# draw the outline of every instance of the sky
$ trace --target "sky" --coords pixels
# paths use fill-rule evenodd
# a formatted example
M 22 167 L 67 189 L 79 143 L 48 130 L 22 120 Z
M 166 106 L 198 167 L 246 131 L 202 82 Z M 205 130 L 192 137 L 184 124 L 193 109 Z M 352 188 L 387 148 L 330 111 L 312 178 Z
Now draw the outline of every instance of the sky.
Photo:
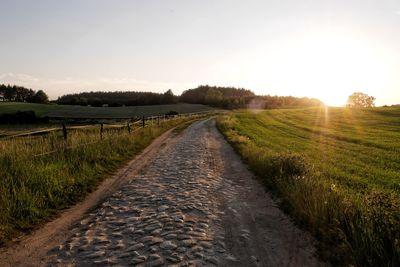
M 377 105 L 400 104 L 400 0 L 278 0 L 272 1 L 198 0 L 113 0 L 34 0 L 0 0 L 0 83 L 19 84 L 36 90 L 44 89 L 52 100 L 63 94 L 94 90 L 126 90 L 163 92 L 171 88 L 175 94 L 202 84 L 243 87 L 261 95 L 285 95 L 317 97 L 329 105 L 339 106 L 345 104 L 347 98 L 352 92 L 359 91 L 375 96 Z

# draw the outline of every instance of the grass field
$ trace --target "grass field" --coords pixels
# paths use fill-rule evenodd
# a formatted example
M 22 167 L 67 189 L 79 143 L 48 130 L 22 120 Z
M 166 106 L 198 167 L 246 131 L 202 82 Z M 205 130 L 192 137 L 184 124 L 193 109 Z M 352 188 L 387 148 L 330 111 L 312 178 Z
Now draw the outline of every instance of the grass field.
M 61 132 L 54 132 L 44 136 L 38 136 L 22 137 L 4 140 L 0 140 L 0 228 L 0 244 L 3 244 L 20 233 L 28 231 L 50 217 L 59 210 L 72 204 L 89 192 L 108 174 L 115 170 L 125 161 L 131 158 L 145 148 L 154 139 L 167 130 L 177 125 L 185 125 L 195 118 L 184 118 L 161 122 L 159 126 L 140 128 L 135 127 L 135 132 L 129 134 L 127 128 L 105 128 L 103 140 L 100 140 L 99 127 L 70 130 L 67 144 L 64 143 Z M 36 156 L 50 151 L 55 151 L 51 154 Z M 65 151 L 65 144 L 69 147 Z
M 146 116 L 153 116 L 162 115 L 170 111 L 176 111 L 180 113 L 189 113 L 215 110 L 211 107 L 199 104 L 182 104 L 160 105 L 139 106 L 119 107 L 94 107 L 82 106 L 60 105 L 51 104 L 50 105 L 26 103 L 10 102 L 0 102 L 0 114 L 5 113 L 13 113 L 19 111 L 25 111 L 32 110 L 39 116 L 46 116 L 54 118 L 107 118 L 111 119 L 116 118 L 127 118 Z
M 258 112 L 236 112 L 219 118 L 218 127 L 252 169 L 270 189 L 278 195 L 282 201 L 282 206 L 301 224 L 309 230 L 321 241 L 320 250 L 323 257 L 327 258 L 335 264 L 354 264 L 358 266 L 400 266 L 400 108 L 349 109 L 339 108 L 313 108 L 308 109 L 274 110 Z

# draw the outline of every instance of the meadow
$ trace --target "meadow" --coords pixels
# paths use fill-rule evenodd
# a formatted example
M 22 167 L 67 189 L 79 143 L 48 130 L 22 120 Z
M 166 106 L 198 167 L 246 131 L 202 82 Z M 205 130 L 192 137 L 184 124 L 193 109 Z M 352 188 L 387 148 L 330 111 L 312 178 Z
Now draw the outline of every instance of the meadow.
M 142 128 L 137 124 L 131 126 L 131 134 L 126 127 L 105 126 L 102 138 L 99 133 L 99 125 L 87 128 L 70 129 L 66 144 L 63 138 L 63 133 L 59 131 L 52 132 L 46 135 L 21 137 L 0 140 L 0 208 L 0 245 L 5 243 L 14 237 L 29 231 L 50 218 L 60 210 L 73 204 L 95 188 L 100 181 L 145 148 L 157 137 L 167 130 L 178 125 L 179 129 L 202 116 L 179 118 L 158 123 L 147 122 L 146 127 Z
M 218 117 L 217 126 L 227 139 L 261 180 L 280 200 L 281 206 L 292 215 L 298 224 L 307 229 L 319 240 L 319 249 L 322 257 L 337 265 L 376 266 L 400 266 L 400 108 L 380 108 L 362 109 L 324 108 L 280 109 L 256 112 L 248 111 L 239 111 Z
M 162 115 L 170 111 L 175 111 L 179 113 L 190 113 L 207 111 L 211 111 L 216 109 L 200 104 L 188 104 L 180 103 L 182 104 L 159 105 L 135 106 L 115 107 L 100 107 L 78 106 L 68 105 L 46 104 L 23 103 L 15 102 L 0 102 L 0 114 L 5 113 L 14 113 L 18 111 L 34 111 L 39 116 L 47 116 L 51 118 L 90 118 L 94 119 L 98 118 L 107 119 L 115 119 L 113 118 L 125 119 L 144 116 L 155 116 Z

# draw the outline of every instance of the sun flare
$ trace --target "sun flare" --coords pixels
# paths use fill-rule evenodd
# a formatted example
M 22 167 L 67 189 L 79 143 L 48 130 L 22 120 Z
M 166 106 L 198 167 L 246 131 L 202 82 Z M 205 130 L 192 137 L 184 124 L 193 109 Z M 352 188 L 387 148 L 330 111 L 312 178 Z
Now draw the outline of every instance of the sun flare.
M 284 40 L 275 42 L 269 45 L 268 52 L 263 51 L 262 59 L 269 63 L 258 62 L 258 65 L 264 65 L 260 69 L 268 72 L 268 88 L 276 88 L 281 92 L 298 96 L 306 96 L 318 98 L 327 105 L 334 106 L 342 106 L 346 104 L 347 98 L 350 94 L 356 91 L 362 91 L 368 93 L 381 87 L 386 81 L 388 58 L 383 49 L 377 43 L 362 36 L 356 36 L 352 33 L 344 30 L 328 31 L 319 30 L 309 34 L 302 33 L 297 36 L 291 36 Z

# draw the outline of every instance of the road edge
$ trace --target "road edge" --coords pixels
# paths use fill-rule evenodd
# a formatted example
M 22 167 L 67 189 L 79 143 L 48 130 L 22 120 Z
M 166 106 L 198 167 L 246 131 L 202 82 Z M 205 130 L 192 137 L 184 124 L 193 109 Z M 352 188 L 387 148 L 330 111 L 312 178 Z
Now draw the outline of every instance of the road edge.
M 47 252 L 64 241 L 69 235 L 69 229 L 81 219 L 82 217 L 101 203 L 127 181 L 133 176 L 137 174 L 152 161 L 159 150 L 171 145 L 180 136 L 181 132 L 174 131 L 178 126 L 170 129 L 158 137 L 140 153 L 113 174 L 107 177 L 97 186 L 96 190 L 90 193 L 81 201 L 71 207 L 60 213 L 58 217 L 29 234 L 13 241 L 5 247 L 0 249 L 0 266 L 43 266 L 43 260 L 46 256 Z

